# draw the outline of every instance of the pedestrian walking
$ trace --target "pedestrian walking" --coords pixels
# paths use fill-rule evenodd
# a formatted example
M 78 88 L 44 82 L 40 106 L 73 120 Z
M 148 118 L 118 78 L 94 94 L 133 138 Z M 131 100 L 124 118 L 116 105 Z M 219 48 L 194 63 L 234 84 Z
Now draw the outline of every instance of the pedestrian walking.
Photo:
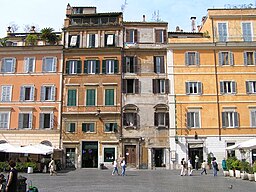
M 195 169 L 198 170 L 199 162 L 199 158 L 196 154 L 195 159 Z
M 187 163 L 188 173 L 189 176 L 192 176 L 193 169 L 191 159 L 189 156 Z
M 0 174 L 0 192 L 5 192 L 6 186 L 6 182 L 5 178 L 3 174 Z
M 225 156 L 222 161 L 222 167 L 223 171 L 226 171 L 227 170 L 227 166 Z
M 187 165 L 186 167 L 186 162 L 184 158 L 182 158 L 181 163 L 181 170 L 180 174 L 181 176 L 185 176 L 186 174 L 186 169 Z
M 125 176 L 126 172 L 126 165 L 125 158 L 123 158 L 121 162 L 121 166 L 122 170 L 121 175 L 124 176 Z
M 55 175 L 57 175 L 56 169 L 56 165 L 54 160 L 52 157 L 51 161 L 50 161 L 48 166 L 50 170 L 50 176 Z
M 15 168 L 16 164 L 16 162 L 12 160 L 9 161 L 10 171 L 7 179 L 6 190 L 5 188 L 6 192 L 16 192 L 17 190 L 18 176 L 18 172 Z
M 117 160 L 118 159 L 114 160 L 112 164 L 113 164 L 113 168 L 112 175 L 115 175 L 116 172 L 118 176 L 119 175 L 118 170 L 118 165 Z
M 203 164 L 202 162 L 201 166 L 202 169 L 201 176 L 204 172 L 207 176 L 206 168 L 207 164 L 205 160 L 203 160 Z
M 216 159 L 214 156 L 212 160 L 213 173 L 214 177 L 217 176 L 217 171 L 219 171 L 217 161 L 216 163 Z

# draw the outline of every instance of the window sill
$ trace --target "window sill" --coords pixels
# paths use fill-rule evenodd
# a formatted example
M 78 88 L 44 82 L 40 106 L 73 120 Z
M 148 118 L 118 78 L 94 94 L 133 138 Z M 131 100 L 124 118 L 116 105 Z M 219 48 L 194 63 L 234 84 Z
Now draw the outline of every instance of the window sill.
M 156 129 L 168 129 L 168 126 L 157 126 Z
M 137 129 L 137 127 L 135 126 L 124 126 L 125 129 Z

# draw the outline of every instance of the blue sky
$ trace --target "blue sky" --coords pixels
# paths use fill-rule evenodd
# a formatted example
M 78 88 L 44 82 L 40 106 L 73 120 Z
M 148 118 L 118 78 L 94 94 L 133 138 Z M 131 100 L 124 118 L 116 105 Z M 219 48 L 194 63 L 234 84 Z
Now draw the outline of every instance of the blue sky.
M 125 4 L 125 0 L 1 0 L 0 38 L 6 36 L 7 27 L 12 24 L 15 24 L 19 26 L 18 32 L 24 32 L 24 26 L 27 25 L 31 26 L 34 25 L 40 29 L 47 27 L 51 27 L 55 29 L 55 31 L 61 31 L 64 22 L 66 6 L 69 2 L 71 6 L 97 6 L 97 12 L 121 12 L 121 6 Z M 238 6 L 245 4 L 252 4 L 255 8 L 256 1 L 254 0 L 199 0 L 126 0 L 126 3 L 124 11 L 124 21 L 142 21 L 142 15 L 146 15 L 146 21 L 151 21 L 155 11 L 159 13 L 159 17 L 160 19 L 169 23 L 169 31 L 174 31 L 177 25 L 178 26 L 185 31 L 191 31 L 191 26 L 190 17 L 193 16 L 197 17 L 196 23 L 198 26 L 201 22 L 201 18 L 207 14 L 207 9 L 216 8 L 223 8 L 235 5 Z

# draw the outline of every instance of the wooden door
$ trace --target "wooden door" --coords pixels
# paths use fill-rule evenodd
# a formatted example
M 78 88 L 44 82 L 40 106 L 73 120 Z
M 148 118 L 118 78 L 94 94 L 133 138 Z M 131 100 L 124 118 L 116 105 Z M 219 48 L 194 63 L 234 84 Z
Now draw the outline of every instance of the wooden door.
M 136 167 L 136 146 L 134 145 L 126 145 L 125 148 L 125 156 L 126 162 L 128 166 Z

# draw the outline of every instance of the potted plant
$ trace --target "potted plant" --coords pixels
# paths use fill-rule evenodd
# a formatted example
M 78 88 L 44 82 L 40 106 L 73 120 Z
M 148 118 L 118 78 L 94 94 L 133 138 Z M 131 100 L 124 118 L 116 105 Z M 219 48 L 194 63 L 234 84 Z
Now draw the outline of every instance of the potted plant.
M 238 160 L 233 161 L 232 164 L 234 170 L 235 168 L 235 177 L 237 178 L 241 178 L 241 170 L 240 172 L 241 169 L 240 164 L 240 160 L 236 159 Z
M 247 180 L 248 178 L 249 165 L 250 166 L 249 164 L 250 163 L 244 160 L 242 160 L 241 162 L 240 160 L 241 175 L 241 179 L 243 180 Z
M 28 34 L 25 40 L 26 41 L 26 45 L 30 45 L 31 46 L 36 45 L 38 38 L 38 36 L 34 34 Z
M 229 172 L 229 176 L 231 177 L 235 177 L 235 170 L 233 166 L 233 162 L 237 160 L 238 159 L 234 156 L 235 157 L 231 157 L 227 158 L 226 162 L 227 164 L 227 169 Z
M 207 161 L 208 169 L 211 169 L 211 161 L 212 163 L 213 152 L 212 154 L 211 152 L 207 154 Z
M 249 181 L 254 181 L 255 177 L 254 179 L 254 175 L 253 166 L 249 166 L 248 171 L 248 177 Z

